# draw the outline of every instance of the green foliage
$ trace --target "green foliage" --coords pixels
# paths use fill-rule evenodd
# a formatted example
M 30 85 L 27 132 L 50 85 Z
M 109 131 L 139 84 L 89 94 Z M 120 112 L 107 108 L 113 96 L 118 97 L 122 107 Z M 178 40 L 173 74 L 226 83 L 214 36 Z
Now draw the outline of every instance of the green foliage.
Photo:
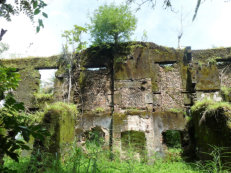
M 92 143 L 90 145 L 83 147 L 79 147 L 75 144 L 69 152 L 68 151 L 69 155 L 65 157 L 61 163 L 57 166 L 57 161 L 55 158 L 50 168 L 44 169 L 43 172 L 48 173 L 67 173 L 71 172 L 76 173 L 84 173 L 88 172 L 97 173 L 144 173 L 152 172 L 163 173 L 201 173 L 201 170 L 194 165 L 195 164 L 186 163 L 180 159 L 173 159 L 178 151 L 174 150 L 175 151 L 169 151 L 169 157 L 165 159 L 158 159 L 154 158 L 155 162 L 152 164 L 144 162 L 139 161 L 134 159 L 134 153 L 130 152 L 131 156 L 130 159 L 122 160 L 119 154 L 115 154 L 113 160 L 110 160 L 109 157 L 110 154 L 108 150 L 104 150 L 102 147 L 98 147 Z M 8 167 L 12 167 L 14 169 L 19 173 L 24 173 L 28 166 L 34 168 L 34 165 L 29 165 L 31 161 L 27 158 L 22 158 L 18 164 L 6 158 L 5 162 Z M 46 160 L 37 160 L 40 166 L 46 164 Z M 37 169 L 29 169 L 33 172 L 37 171 Z
M 30 124 L 29 122 L 30 120 L 23 111 L 24 111 L 24 108 L 23 103 L 20 103 L 16 102 L 11 94 L 10 95 L 9 93 L 5 99 L 5 103 L 4 107 L 0 109 L 0 129 L 5 130 L 5 133 L 1 133 L 0 136 L 0 147 L 1 145 L 0 152 L 1 154 L 5 155 L 5 154 L 17 161 L 19 156 L 17 152 L 18 149 L 22 149 L 29 150 L 29 148 L 26 144 L 29 140 L 30 135 L 31 135 L 35 138 L 39 138 L 40 140 L 44 140 L 44 135 L 48 135 L 47 131 L 44 129 L 39 125 Z M 23 138 L 23 140 L 15 138 L 17 134 L 21 134 Z
M 96 107 L 98 108 L 95 108 L 94 112 L 99 113 L 106 111 L 105 110 L 105 109 L 101 107 Z
M 143 132 L 135 131 L 129 131 L 121 133 L 121 139 L 122 149 L 123 151 L 127 151 L 129 147 L 130 148 L 133 149 L 143 157 L 145 157 L 146 144 L 146 140 L 145 135 Z
M 39 107 L 41 107 L 48 103 L 54 102 L 53 101 L 53 93 L 48 93 L 38 92 L 40 93 L 35 93 L 34 96 L 35 100 L 35 104 Z
M 204 153 L 206 154 L 212 159 L 208 160 L 207 160 L 203 162 L 198 162 L 195 164 L 199 171 L 200 169 L 202 173 L 226 173 L 230 172 L 230 167 L 225 164 L 222 163 L 223 158 L 227 158 L 229 154 L 230 157 L 230 153 L 226 152 L 226 148 L 218 147 L 214 146 L 210 146 L 212 149 L 213 150 L 209 153 Z
M 180 132 L 176 130 L 167 130 L 167 131 L 163 133 L 164 142 L 168 147 L 173 148 L 181 148 L 181 139 Z
M 68 75 L 68 102 L 70 102 L 71 93 L 72 83 L 72 70 L 74 62 L 73 61 L 76 55 L 76 53 L 78 53 L 86 47 L 86 42 L 83 42 L 81 39 L 82 34 L 87 32 L 87 29 L 83 27 L 75 25 L 73 30 L 66 30 L 62 35 L 63 38 L 65 38 L 66 42 L 64 46 L 63 47 L 63 53 L 59 60 L 59 64 L 64 67 L 64 72 L 65 70 Z M 69 49 L 70 45 L 72 47 L 72 51 L 73 52 L 69 53 Z
M 110 43 L 115 43 L 122 42 L 128 40 L 135 29 L 137 20 L 130 10 L 128 6 L 124 5 L 121 5 L 117 6 L 113 4 L 109 5 L 100 6 L 97 10 L 95 10 L 93 17 L 89 18 L 91 19 L 91 24 L 89 24 L 89 28 L 90 32 L 95 44 Z
M 212 57 L 208 59 L 208 63 L 215 64 L 216 64 L 217 60 L 222 58 L 220 57 L 212 56 L 214 57 Z
M 141 38 L 141 41 L 146 42 L 147 42 L 148 38 L 146 29 L 145 31 L 144 29 L 143 34 Z
M 167 110 L 174 113 L 183 113 L 184 112 L 183 109 L 177 108 L 171 108 Z
M 57 112 L 59 114 L 72 115 L 70 116 L 77 117 L 75 116 L 79 113 L 78 112 L 77 108 L 75 104 L 69 104 L 61 102 L 55 102 L 57 103 L 50 104 L 45 107 L 44 111 L 45 115 L 47 112 Z
M 230 88 L 228 87 L 223 86 L 222 88 L 221 86 L 221 94 L 223 98 L 223 100 L 228 101 L 226 102 L 230 102 L 231 100 L 231 86 Z
M 83 27 L 76 25 L 74 25 L 74 29 L 70 30 L 65 30 L 63 34 L 62 35 L 63 38 L 65 38 L 66 42 L 64 46 L 68 53 L 68 50 L 69 46 L 72 46 L 73 50 L 73 53 L 78 53 L 82 50 L 86 48 L 86 42 L 83 42 L 81 39 L 82 34 L 87 32 L 87 29 Z
M 20 81 L 20 77 L 19 73 L 17 73 L 15 68 L 6 68 L 0 65 L 0 93 L 2 93 L 11 89 L 16 89 L 17 85 L 18 87 L 18 82 Z
M 191 107 L 191 111 L 194 112 L 199 111 L 203 111 L 200 113 L 204 116 L 202 116 L 200 122 L 202 122 L 205 118 L 207 116 L 215 116 L 220 113 L 218 112 L 223 112 L 224 115 L 227 119 L 226 123 L 227 127 L 231 129 L 231 104 L 229 102 L 225 102 L 221 101 L 222 102 L 217 102 L 213 100 L 206 98 L 202 99 L 204 100 L 198 101 Z
M 0 151 L 1 155 L 0 158 L 0 162 L 2 162 L 2 156 L 6 155 L 18 162 L 19 155 L 17 151 L 20 149 L 29 150 L 30 148 L 25 143 L 29 141 L 29 137 L 32 136 L 41 140 L 43 140 L 45 135 L 48 135 L 48 132 L 39 125 L 29 123 L 30 121 L 29 117 L 25 114 L 24 109 L 24 104 L 16 101 L 13 96 L 10 92 L 5 96 L 4 92 L 12 90 L 17 88 L 19 79 L 19 75 L 14 68 L 6 68 L 0 65 L 0 90 L 1 96 L 0 100 L 5 98 L 5 102 L 4 107 L 0 108 Z M 16 136 L 20 133 L 22 135 L 22 139 L 18 139 Z M 0 173 L 3 168 L 3 165 L 0 165 Z
M 41 13 L 43 17 L 47 18 L 48 16 L 46 13 L 42 12 L 42 9 L 48 5 L 42 0 L 23 0 L 17 1 L 19 0 L 14 0 L 14 2 L 10 2 L 5 0 L 1 0 L 3 1 L 0 1 L 0 17 L 2 17 L 8 21 L 11 21 L 12 16 L 17 15 L 20 13 L 22 13 L 26 15 L 33 23 L 34 21 L 34 16 L 35 16 Z M 36 29 L 38 33 L 39 32 L 41 27 L 44 27 L 42 19 L 38 19 L 38 25 Z
M 191 107 L 191 111 L 193 112 L 197 111 L 201 109 L 206 109 L 204 110 L 208 113 L 214 112 L 220 109 L 222 109 L 228 112 L 231 112 L 231 104 L 227 102 L 217 102 L 213 100 L 208 98 L 204 98 L 203 100 L 198 101 Z
M 174 69 L 174 67 L 170 65 L 166 66 L 164 66 L 164 70 L 167 72 L 175 70 Z

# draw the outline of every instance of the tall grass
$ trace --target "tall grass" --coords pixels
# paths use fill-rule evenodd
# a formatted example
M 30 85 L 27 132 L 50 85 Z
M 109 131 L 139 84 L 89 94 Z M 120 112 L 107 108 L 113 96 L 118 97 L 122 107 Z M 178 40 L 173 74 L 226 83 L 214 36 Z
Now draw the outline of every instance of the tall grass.
M 127 148 L 126 156 L 122 158 L 120 154 L 115 152 L 114 155 L 113 160 L 110 159 L 110 150 L 107 148 L 105 148 L 105 143 L 101 140 L 97 134 L 90 134 L 91 140 L 87 140 L 85 144 L 81 147 L 75 142 L 69 151 L 60 158 L 53 156 L 53 159 L 50 159 L 51 155 L 44 153 L 39 152 L 29 158 L 29 157 L 21 157 L 19 163 L 13 161 L 8 158 L 5 158 L 5 165 L 10 168 L 16 171 L 14 172 L 21 173 L 43 172 L 46 173 L 228 173 L 228 171 L 225 171 L 226 167 L 222 163 L 221 148 L 213 147 L 213 150 L 209 155 L 212 159 L 209 161 L 193 163 L 188 163 L 184 162 L 180 154 L 182 149 L 176 148 L 169 149 L 166 153 L 165 157 L 160 159 L 157 155 L 152 159 L 155 162 L 153 163 L 148 162 L 147 159 L 138 159 L 134 155 L 138 153 L 132 148 Z
M 230 157 L 231 153 L 226 151 L 227 148 L 220 147 L 214 146 L 210 146 L 212 149 L 213 150 L 209 153 L 203 153 L 210 157 L 210 159 L 208 160 L 202 161 L 198 161 L 200 162 L 195 163 L 195 165 L 201 172 L 206 173 L 229 173 L 231 170 L 230 166 L 231 164 L 230 162 L 224 162 L 224 159 L 227 159 L 227 157 Z
M 164 159 L 155 159 L 154 157 L 155 162 L 151 164 L 147 162 L 141 161 L 135 158 L 132 149 L 127 155 L 129 156 L 122 160 L 120 154 L 116 153 L 114 155 L 113 160 L 110 160 L 110 155 L 109 150 L 103 148 L 98 146 L 93 143 L 90 143 L 82 147 L 73 146 L 69 154 L 59 160 L 54 158 L 51 164 L 47 165 L 45 157 L 41 160 L 37 160 L 36 165 L 30 165 L 35 162 L 31 162 L 29 158 L 20 158 L 19 163 L 13 161 L 5 157 L 6 164 L 4 164 L 8 167 L 13 168 L 16 172 L 21 173 L 30 172 L 34 172 L 38 171 L 48 173 L 147 173 L 151 172 L 170 173 L 199 173 L 200 171 L 196 169 L 195 165 L 186 163 L 180 158 L 174 159 L 175 155 L 170 155 Z M 40 164 L 40 169 L 35 167 Z M 45 166 L 42 169 L 41 166 Z

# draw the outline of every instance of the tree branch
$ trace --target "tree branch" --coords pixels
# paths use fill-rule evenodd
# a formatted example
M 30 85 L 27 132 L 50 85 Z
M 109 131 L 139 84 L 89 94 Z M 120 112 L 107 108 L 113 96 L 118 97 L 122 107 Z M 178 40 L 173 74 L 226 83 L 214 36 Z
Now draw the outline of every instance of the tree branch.
M 1 41 L 3 37 L 7 31 L 8 30 L 1 29 L 0 36 L 0 41 Z

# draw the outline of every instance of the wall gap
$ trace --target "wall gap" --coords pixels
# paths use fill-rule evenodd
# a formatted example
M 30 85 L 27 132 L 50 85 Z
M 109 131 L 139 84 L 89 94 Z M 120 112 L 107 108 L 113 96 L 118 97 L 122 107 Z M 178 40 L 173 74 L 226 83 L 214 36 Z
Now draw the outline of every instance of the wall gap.
M 162 131 L 162 136 L 163 138 L 162 143 L 168 147 L 166 148 L 176 148 L 180 149 L 182 145 L 181 144 L 181 131 L 177 130 L 167 130 L 163 132 Z
M 100 145 L 104 144 L 105 138 L 105 133 L 101 127 L 97 126 L 93 128 L 90 129 L 92 130 L 87 130 L 89 131 L 84 132 L 83 137 L 84 138 L 86 142 L 92 142 L 98 145 Z
M 139 156 L 145 156 L 146 146 L 146 139 L 145 134 L 144 132 L 131 130 L 132 131 L 127 131 L 121 132 L 121 141 L 122 151 L 128 151 L 130 150 L 135 152 L 139 154 Z
M 163 62 L 155 62 L 155 64 L 157 64 L 161 67 L 171 67 L 177 62 L 175 61 L 167 61 Z
M 58 70 L 56 69 L 38 69 L 40 74 L 40 88 L 39 92 L 45 93 L 48 94 L 53 93 L 54 89 L 55 73 Z
M 95 71 L 106 70 L 108 68 L 104 67 L 93 67 L 95 68 L 90 67 L 85 69 L 88 71 Z

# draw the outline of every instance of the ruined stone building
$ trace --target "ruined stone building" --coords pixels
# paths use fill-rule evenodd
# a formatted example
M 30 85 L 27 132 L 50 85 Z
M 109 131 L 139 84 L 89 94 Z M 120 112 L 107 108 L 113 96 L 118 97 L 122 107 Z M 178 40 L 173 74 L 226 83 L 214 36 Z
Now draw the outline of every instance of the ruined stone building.
M 110 69 L 108 65 L 112 51 L 107 46 L 89 48 L 77 56 L 74 61 L 72 94 L 72 102 L 78 106 L 79 112 L 78 118 L 75 128 L 75 134 L 81 142 L 83 133 L 87 131 L 100 129 L 106 141 L 109 142 L 109 136 L 111 124 L 111 94 L 113 94 L 114 103 L 113 126 L 113 147 L 123 151 L 126 147 L 126 143 L 122 141 L 128 134 L 134 134 L 139 136 L 140 142 L 150 155 L 155 152 L 162 152 L 165 147 L 163 136 L 166 131 L 171 130 L 178 130 L 182 135 L 187 132 L 186 127 L 190 113 L 190 108 L 196 101 L 206 97 L 219 100 L 221 96 L 220 89 L 222 86 L 231 87 L 231 48 L 214 49 L 206 50 L 193 50 L 189 47 L 183 50 L 178 50 L 161 46 L 151 43 L 136 42 L 122 44 L 114 61 L 114 91 L 112 92 L 110 87 L 111 83 Z M 24 102 L 27 108 L 31 110 L 38 109 L 34 103 L 34 93 L 38 91 L 40 77 L 38 69 L 58 69 L 56 73 L 56 80 L 54 88 L 54 97 L 56 101 L 62 101 L 66 99 L 67 91 L 67 76 L 63 70 L 63 66 L 58 63 L 59 56 L 54 56 L 45 58 L 32 58 L 3 60 L 4 66 L 14 67 L 18 69 L 22 79 L 18 88 L 15 94 L 18 100 Z M 189 143 L 182 138 L 182 144 L 186 146 Z

